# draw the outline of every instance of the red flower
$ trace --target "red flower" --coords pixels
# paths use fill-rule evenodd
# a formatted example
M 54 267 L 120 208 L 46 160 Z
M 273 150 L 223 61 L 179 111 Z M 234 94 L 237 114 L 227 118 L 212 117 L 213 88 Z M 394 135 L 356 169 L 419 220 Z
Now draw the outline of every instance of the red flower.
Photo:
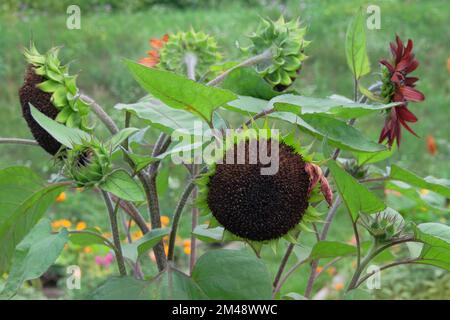
M 169 39 L 169 38 L 168 34 L 166 34 L 160 39 L 154 38 L 150 39 L 149 43 L 153 49 L 148 51 L 147 50 L 148 57 L 141 58 L 138 62 L 141 64 L 151 68 L 158 64 L 160 62 L 160 58 L 159 51 L 165 44 Z
M 400 145 L 401 135 L 401 126 L 405 127 L 408 131 L 417 136 L 412 129 L 408 126 L 407 122 L 417 122 L 416 116 L 407 109 L 407 102 L 414 102 L 423 101 L 425 98 L 423 94 L 414 88 L 418 78 L 416 77 L 408 77 L 408 74 L 412 72 L 418 67 L 419 63 L 415 58 L 412 52 L 413 46 L 413 42 L 409 39 L 406 48 L 403 43 L 397 35 L 395 43 L 390 43 L 390 47 L 393 57 L 393 61 L 389 62 L 383 59 L 379 62 L 387 68 L 383 72 L 383 77 L 382 96 L 386 98 L 389 102 L 403 102 L 401 105 L 394 107 L 388 111 L 384 127 L 381 132 L 379 140 L 380 143 L 387 139 L 390 147 L 396 139 L 398 145 Z

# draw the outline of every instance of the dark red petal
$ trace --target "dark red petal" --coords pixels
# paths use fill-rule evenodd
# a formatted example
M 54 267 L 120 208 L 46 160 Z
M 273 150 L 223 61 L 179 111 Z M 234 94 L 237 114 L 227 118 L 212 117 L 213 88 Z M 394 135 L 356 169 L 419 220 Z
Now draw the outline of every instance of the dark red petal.
M 395 107 L 398 115 L 398 118 L 405 121 L 412 122 L 417 122 L 418 119 L 417 118 L 406 106 L 402 106 L 398 107 Z
M 406 122 L 401 119 L 400 118 L 400 123 L 411 133 L 415 136 L 418 137 L 418 135 L 410 128 Z
M 378 143 L 382 143 L 386 138 L 388 134 L 388 131 L 385 125 L 382 129 L 380 134 Z
M 389 71 L 389 72 L 393 73 L 395 70 L 395 68 L 385 59 L 383 59 L 378 62 L 380 63 L 387 67 Z
M 411 101 L 416 101 L 414 102 L 423 101 L 425 98 L 425 96 L 419 91 L 411 87 L 407 86 L 402 86 L 401 88 L 400 86 L 400 91 L 406 100 Z
M 405 84 L 408 86 L 413 87 L 415 84 L 419 79 L 420 78 L 414 77 L 406 77 L 405 80 Z
M 396 63 L 398 63 L 401 59 L 403 55 L 403 49 L 404 51 L 403 43 L 399 37 L 398 35 L 396 36 L 397 48 Z
M 414 59 L 412 59 L 409 64 L 405 69 L 404 72 L 406 73 L 410 73 L 414 71 L 419 65 L 419 64 L 418 60 Z

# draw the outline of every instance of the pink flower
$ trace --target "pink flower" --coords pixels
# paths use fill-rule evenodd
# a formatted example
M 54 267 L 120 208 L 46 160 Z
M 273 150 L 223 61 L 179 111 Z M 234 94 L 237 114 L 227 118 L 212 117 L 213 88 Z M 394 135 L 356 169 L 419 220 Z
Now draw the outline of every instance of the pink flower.
M 110 252 L 105 256 L 96 256 L 95 259 L 95 263 L 100 266 L 102 266 L 106 268 L 109 267 L 114 260 L 114 255 Z

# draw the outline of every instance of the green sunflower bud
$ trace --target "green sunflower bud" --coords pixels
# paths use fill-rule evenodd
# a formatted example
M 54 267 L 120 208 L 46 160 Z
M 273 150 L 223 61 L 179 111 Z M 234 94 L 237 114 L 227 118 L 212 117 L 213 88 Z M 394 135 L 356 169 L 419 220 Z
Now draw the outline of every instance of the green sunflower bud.
M 74 145 L 72 149 L 67 151 L 66 163 L 66 167 L 68 174 L 80 187 L 84 186 L 87 187 L 97 185 L 102 182 L 107 175 L 111 172 L 112 167 L 110 153 L 99 141 L 93 139 L 90 141 L 84 141 L 78 145 Z
M 221 60 L 222 56 L 218 51 L 218 47 L 215 38 L 203 32 L 196 32 L 192 29 L 187 32 L 180 32 L 170 35 L 168 40 L 160 50 L 160 60 L 158 67 L 181 74 L 186 74 L 187 71 L 184 59 L 187 53 L 190 53 L 195 55 L 197 59 L 196 72 L 196 77 L 202 77 L 209 69 L 210 65 L 215 64 Z
M 361 223 L 377 241 L 382 242 L 386 242 L 398 237 L 403 234 L 405 227 L 404 221 L 401 215 L 394 210 L 389 208 L 384 211 L 376 214 L 365 216 L 367 215 L 361 215 Z
M 272 57 L 271 61 L 258 64 L 256 69 L 264 78 L 268 82 L 278 91 L 283 91 L 293 83 L 299 74 L 303 62 L 307 57 L 304 53 L 304 48 L 308 46 L 310 42 L 303 39 L 306 32 L 306 28 L 301 28 L 298 20 L 293 20 L 285 23 L 283 16 L 275 22 L 267 19 L 262 19 L 262 24 L 259 30 L 250 36 L 253 45 L 248 50 L 253 54 L 260 54 L 269 49 L 272 53 Z
M 76 84 L 76 76 L 72 76 L 68 74 L 68 66 L 62 66 L 58 56 L 59 48 L 53 48 L 44 54 L 40 54 L 33 44 L 29 50 L 25 50 L 24 54 L 27 62 L 29 63 L 25 77 L 23 86 L 19 89 L 19 96 L 22 108 L 23 115 L 34 137 L 41 146 L 50 154 L 55 155 L 61 147 L 61 144 L 48 134 L 33 118 L 31 114 L 29 104 L 31 104 L 44 114 L 60 123 L 69 127 L 78 128 L 85 131 L 92 131 L 88 124 L 88 115 L 91 108 L 77 97 L 78 91 Z
M 364 166 L 358 165 L 358 164 L 356 160 L 352 159 L 348 159 L 348 160 L 344 162 L 344 166 L 345 170 L 355 178 L 359 180 L 366 178 L 368 174 L 368 167 L 363 165 Z

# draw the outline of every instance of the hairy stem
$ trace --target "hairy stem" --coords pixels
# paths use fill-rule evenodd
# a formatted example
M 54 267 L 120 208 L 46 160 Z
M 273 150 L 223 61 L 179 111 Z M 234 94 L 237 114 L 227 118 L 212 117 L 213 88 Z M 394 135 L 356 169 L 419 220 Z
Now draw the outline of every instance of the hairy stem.
M 102 190 L 102 192 L 109 215 L 109 217 L 113 239 L 114 244 L 117 249 L 116 252 L 116 258 L 119 270 L 121 276 L 126 276 L 126 269 L 121 247 L 120 236 L 117 221 L 117 214 L 119 206 L 119 202 L 117 202 L 115 208 L 113 208 L 112 202 L 110 197 L 108 193 Z
M 283 257 L 273 283 L 273 288 L 277 288 L 282 275 L 285 269 L 290 256 L 292 253 L 295 246 L 295 244 L 293 243 L 289 243 L 288 247 L 284 256 Z M 294 237 L 297 239 L 300 233 L 299 231 Z
M 233 71 L 241 67 L 245 67 L 254 65 L 272 59 L 272 54 L 270 50 L 267 50 L 262 53 L 248 59 L 229 69 L 214 79 L 207 83 L 207 85 L 211 86 L 215 86 L 219 84 Z
M 116 124 L 109 115 L 105 112 L 103 108 L 98 104 L 90 97 L 86 95 L 81 93 L 79 96 L 79 98 L 89 105 L 94 113 L 96 114 L 99 119 L 103 122 L 110 132 L 114 134 L 118 132 L 120 130 L 119 129 Z
M 207 167 L 204 167 L 199 173 L 198 175 L 194 177 L 190 180 L 182 194 L 180 199 L 176 207 L 172 224 L 169 240 L 168 260 L 173 262 L 174 256 L 174 251 L 176 236 L 180 219 L 184 208 L 191 194 L 195 187 L 195 181 L 199 176 L 207 171 Z
M 24 145 L 39 146 L 38 142 L 34 140 L 17 138 L 0 138 L 0 144 L 17 144 Z

